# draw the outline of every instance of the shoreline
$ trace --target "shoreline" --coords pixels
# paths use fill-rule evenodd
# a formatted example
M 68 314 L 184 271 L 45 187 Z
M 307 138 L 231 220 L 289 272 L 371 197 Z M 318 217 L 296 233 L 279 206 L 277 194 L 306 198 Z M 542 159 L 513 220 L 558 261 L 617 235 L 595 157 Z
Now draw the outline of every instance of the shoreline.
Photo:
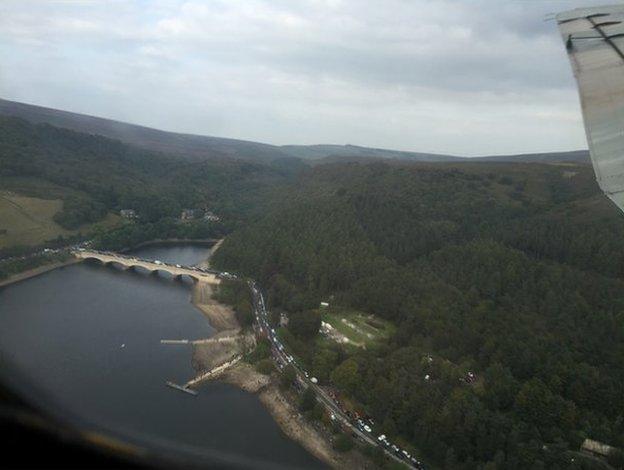
M 82 259 L 77 259 L 73 257 L 65 261 L 52 263 L 43 265 L 14 274 L 4 279 L 0 280 L 0 288 L 4 287 L 38 276 L 47 272 L 67 266 L 79 263 L 83 261 Z M 210 257 L 224 239 L 181 239 L 172 238 L 168 239 L 159 239 L 151 240 L 137 244 L 137 245 L 119 250 L 121 254 L 133 250 L 148 246 L 157 245 L 172 245 L 189 243 L 190 244 L 210 246 L 212 248 L 207 259 L 201 262 L 207 263 Z M 202 307 L 197 307 L 203 311 Z
M 213 380 L 224 382 L 256 395 L 285 436 L 299 444 L 317 459 L 332 468 L 356 468 L 371 469 L 375 468 L 359 451 L 355 450 L 342 454 L 333 449 L 330 440 L 300 414 L 290 395 L 285 393 L 277 386 L 274 376 L 267 376 L 259 373 L 250 365 L 241 361 L 216 376 Z M 244 339 L 234 313 L 231 308 L 212 299 L 212 289 L 210 284 L 199 282 L 192 289 L 191 303 L 206 317 L 210 325 L 216 332 L 212 337 L 234 333 Z M 67 260 L 55 262 L 20 272 L 0 281 L 0 288 L 24 281 L 63 267 L 80 263 L 84 260 L 73 257 Z M 191 243 L 197 243 L 197 240 L 188 240 L 168 239 L 145 242 L 132 248 L 136 249 L 149 245 Z M 210 258 L 224 240 L 200 240 L 213 246 L 208 256 L 202 263 L 209 263 Z
M 232 330 L 241 331 L 241 327 L 232 308 L 231 307 L 220 303 L 213 299 L 213 289 L 211 285 L 201 281 L 194 284 L 191 290 L 191 303 L 207 318 L 209 323 L 216 331 L 215 336 L 224 331 Z M 209 267 L 211 258 L 221 245 L 225 238 L 214 241 L 205 259 L 195 264 L 201 267 Z
M 212 298 L 212 286 L 208 283 L 199 281 L 193 285 L 191 293 L 191 302 L 207 319 L 212 328 L 216 330 L 216 334 L 229 330 L 235 330 L 240 331 L 241 327 L 237 320 L 234 312 L 232 308 L 218 302 Z
M 356 448 L 346 453 L 340 453 L 333 448 L 328 438 L 312 423 L 306 420 L 292 402 L 292 398 L 289 393 L 284 393 L 276 383 L 274 376 L 266 376 L 254 370 L 253 366 L 240 362 L 214 379 L 237 387 L 249 393 L 255 394 L 281 430 L 287 437 L 300 445 L 321 462 L 335 469 L 375 469 L 375 465 Z
M 73 257 L 68 260 L 56 262 L 39 266 L 35 268 L 29 269 L 16 274 L 12 275 L 7 278 L 0 281 L 0 288 L 8 286 L 29 279 L 60 268 L 82 262 L 82 260 Z
M 219 249 L 225 238 L 222 238 L 218 240 L 212 246 L 209 252 L 207 257 L 204 260 L 197 264 L 200 267 L 209 268 L 211 267 L 210 262 L 215 252 Z
M 254 369 L 250 364 L 241 361 L 211 379 L 232 385 L 246 392 L 256 395 L 285 436 L 303 447 L 308 452 L 320 461 L 332 468 L 339 469 L 349 468 L 368 469 L 375 469 L 374 465 L 356 449 L 343 454 L 333 448 L 328 438 L 324 435 L 311 423 L 305 420 L 293 403 L 292 398 L 288 396 L 277 386 L 274 377 L 261 374 Z M 237 326 L 240 335 L 240 327 L 231 308 L 221 304 L 212 299 L 211 286 L 198 283 L 193 287 L 192 300 L 193 305 L 205 315 L 211 325 L 217 332 L 214 337 L 230 329 L 232 320 Z M 222 243 L 224 239 L 220 239 L 213 247 L 205 260 L 197 265 L 208 267 L 212 256 Z

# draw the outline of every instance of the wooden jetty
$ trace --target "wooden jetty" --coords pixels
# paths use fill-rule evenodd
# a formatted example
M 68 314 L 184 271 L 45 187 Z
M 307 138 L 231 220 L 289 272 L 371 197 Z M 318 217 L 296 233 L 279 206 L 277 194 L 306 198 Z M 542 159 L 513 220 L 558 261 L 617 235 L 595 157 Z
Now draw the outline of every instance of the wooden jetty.
M 191 389 L 186 386 L 179 385 L 174 383 L 170 381 L 166 381 L 166 385 L 170 387 L 195 396 L 198 394 L 197 391 Z

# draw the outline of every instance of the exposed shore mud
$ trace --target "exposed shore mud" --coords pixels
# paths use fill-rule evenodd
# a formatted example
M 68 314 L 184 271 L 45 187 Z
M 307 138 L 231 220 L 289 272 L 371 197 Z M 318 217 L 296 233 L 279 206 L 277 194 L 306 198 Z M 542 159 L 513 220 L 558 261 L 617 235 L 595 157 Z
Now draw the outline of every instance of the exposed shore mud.
M 291 439 L 297 442 L 318 459 L 334 469 L 373 469 L 377 467 L 357 450 L 344 453 L 337 452 L 332 446 L 329 435 L 318 427 L 305 419 L 294 405 L 296 398 L 293 394 L 281 390 L 277 384 L 276 378 L 258 373 L 253 367 L 246 363 L 240 362 L 219 376 L 217 380 L 234 385 L 248 392 L 257 394 L 261 402 L 270 413 L 283 432 Z
M 218 302 L 212 298 L 213 290 L 211 285 L 200 281 L 194 285 L 192 293 L 192 302 L 208 319 L 212 327 L 219 331 L 232 330 L 239 330 L 240 326 L 237 320 L 234 312 L 232 308 Z

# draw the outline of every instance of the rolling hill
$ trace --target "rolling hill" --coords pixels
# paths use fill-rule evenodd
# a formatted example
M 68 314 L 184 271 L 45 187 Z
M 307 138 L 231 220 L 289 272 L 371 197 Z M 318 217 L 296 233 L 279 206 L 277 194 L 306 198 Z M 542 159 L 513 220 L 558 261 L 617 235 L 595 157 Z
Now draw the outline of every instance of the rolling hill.
M 138 125 L 76 113 L 0 99 L 0 115 L 18 117 L 35 124 L 43 123 L 84 133 L 99 135 L 124 142 L 148 150 L 182 156 L 194 160 L 218 158 L 225 157 L 267 162 L 277 158 L 290 156 L 275 146 L 254 142 L 224 138 L 168 132 Z
M 331 161 L 349 161 L 367 159 L 391 159 L 418 162 L 458 162 L 475 160 L 451 155 L 403 151 L 365 147 L 354 145 L 286 145 L 280 146 L 250 141 L 217 137 L 170 132 L 118 121 L 12 101 L 0 99 L 0 115 L 18 117 L 35 124 L 43 123 L 84 133 L 99 135 L 124 142 L 147 150 L 180 156 L 190 160 L 221 159 L 225 158 L 246 160 L 261 163 L 268 163 L 277 160 L 283 165 L 301 165 L 295 159 L 317 163 Z M 539 162 L 543 163 L 564 162 L 589 163 L 588 150 L 580 151 L 479 157 L 476 160 L 500 161 L 505 162 Z
M 439 154 L 412 152 L 373 148 L 351 145 L 321 145 L 286 145 L 281 147 L 282 150 L 293 156 L 307 160 L 338 159 L 342 157 L 351 158 L 375 158 L 394 159 L 410 161 L 431 162 L 440 161 L 438 162 L 459 161 L 465 160 L 461 157 Z
M 549 163 L 562 162 L 587 164 L 591 163 L 589 152 L 588 150 L 576 150 L 578 151 L 559 152 L 541 153 L 523 154 L 511 155 L 493 156 L 477 157 L 471 158 L 471 161 L 498 162 L 513 162 L 536 163 Z
M 18 243 L 36 243 L 77 230 L 85 225 L 101 221 L 111 212 L 117 213 L 122 209 L 134 209 L 144 221 L 157 221 L 164 217 L 178 217 L 182 209 L 207 207 L 232 221 L 263 199 L 258 194 L 283 182 L 298 170 L 278 161 L 270 166 L 232 158 L 216 158 L 194 161 L 150 151 L 101 136 L 83 133 L 46 124 L 34 124 L 21 118 L 0 116 L 0 198 L 6 193 L 25 200 L 14 200 L 5 195 L 4 203 L 0 205 L 0 246 Z M 27 240 L 23 234 L 27 232 L 34 235 Z

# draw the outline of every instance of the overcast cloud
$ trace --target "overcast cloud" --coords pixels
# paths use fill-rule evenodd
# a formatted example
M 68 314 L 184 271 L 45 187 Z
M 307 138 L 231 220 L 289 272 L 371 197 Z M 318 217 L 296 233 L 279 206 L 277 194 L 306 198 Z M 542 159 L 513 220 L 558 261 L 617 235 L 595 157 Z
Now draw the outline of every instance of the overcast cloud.
M 546 14 L 572 8 L 606 3 L 602 1 L 410 0 L 261 0 L 172 1 L 2 0 L 0 4 L 0 97 L 141 124 L 167 130 L 237 138 L 280 144 L 346 143 L 387 148 L 466 155 L 536 152 L 587 148 L 577 95 L 567 58 L 554 21 L 544 21 Z

